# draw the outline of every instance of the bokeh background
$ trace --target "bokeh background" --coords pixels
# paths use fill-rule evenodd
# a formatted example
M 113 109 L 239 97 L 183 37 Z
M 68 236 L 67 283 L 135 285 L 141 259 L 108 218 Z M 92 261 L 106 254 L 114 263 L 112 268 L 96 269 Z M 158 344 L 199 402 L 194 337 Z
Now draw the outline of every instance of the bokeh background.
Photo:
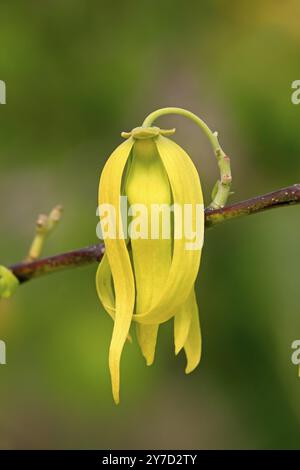
M 56 0 L 0 3 L 0 79 L 7 83 L 7 104 L 0 107 L 0 261 L 6 265 L 23 259 L 32 240 L 36 216 L 61 202 L 65 209 L 62 224 L 48 241 L 43 254 L 48 255 L 95 243 L 97 182 L 106 157 L 121 142 L 120 132 L 137 126 L 154 109 L 168 105 L 188 108 L 203 117 L 213 129 L 218 129 L 223 148 L 232 156 L 234 201 L 287 186 L 300 181 L 300 107 L 291 104 L 291 82 L 300 78 L 300 2 L 272 0 L 146 1 L 113 1 Z M 191 376 L 184 375 L 185 356 L 174 357 L 171 323 L 161 327 L 155 364 L 147 369 L 135 343 L 125 347 L 122 363 L 122 399 L 119 408 L 112 401 L 107 360 L 112 324 L 99 305 L 94 286 L 95 265 L 42 278 L 20 288 L 12 300 L 0 302 L 0 338 L 7 343 L 7 365 L 0 367 L 0 449 L 128 448 L 165 449 L 299 448 L 300 436 L 300 381 L 291 360 L 291 341 L 300 338 L 299 240 L 300 209 L 296 206 L 229 222 L 208 232 L 197 286 L 203 336 L 203 358 L 200 366 Z M 218 172 L 210 149 L 199 129 L 181 117 L 161 118 L 161 126 L 177 126 L 176 140 L 192 155 L 202 177 L 207 203 Z

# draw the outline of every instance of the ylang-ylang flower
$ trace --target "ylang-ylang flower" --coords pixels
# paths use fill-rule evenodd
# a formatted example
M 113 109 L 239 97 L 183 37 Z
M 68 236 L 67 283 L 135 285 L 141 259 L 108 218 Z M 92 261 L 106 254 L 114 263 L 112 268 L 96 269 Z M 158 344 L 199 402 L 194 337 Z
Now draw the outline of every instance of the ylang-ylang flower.
M 182 114 L 191 118 L 201 126 L 210 139 L 219 162 L 225 154 L 220 148 L 217 138 L 201 120 L 187 111 L 174 108 L 165 108 L 148 116 L 142 126 L 121 134 L 126 139 L 111 155 L 105 165 L 101 175 L 99 187 L 99 207 L 115 207 L 115 230 L 113 235 L 104 236 L 105 252 L 98 269 L 96 279 L 97 291 L 103 306 L 112 318 L 114 323 L 109 355 L 109 363 L 114 401 L 119 403 L 120 375 L 120 362 L 124 344 L 130 337 L 130 326 L 135 323 L 137 340 L 147 364 L 151 365 L 154 360 L 159 325 L 171 319 L 174 321 L 174 333 L 175 353 L 177 354 L 183 349 L 187 358 L 186 373 L 193 371 L 198 365 L 201 355 L 201 338 L 198 309 L 194 286 L 200 264 L 204 230 L 204 212 L 203 199 L 199 175 L 191 159 L 185 151 L 170 138 L 175 130 L 165 130 L 152 126 L 153 120 L 163 114 L 174 113 Z M 126 196 L 129 212 L 133 220 L 131 208 L 140 206 L 147 210 L 140 211 L 138 224 L 145 222 L 149 236 L 131 236 L 130 231 L 126 234 L 121 208 L 120 196 Z M 163 223 L 158 228 L 153 226 L 152 207 L 189 207 L 188 230 L 182 219 L 188 217 L 184 211 L 172 210 L 164 213 L 169 217 L 170 227 L 169 236 L 165 235 Z M 224 195 L 227 190 L 221 178 L 214 197 L 214 208 L 224 201 Z M 100 210 L 100 222 L 105 233 L 107 221 L 104 212 Z M 194 233 L 197 238 L 197 244 L 191 249 L 187 249 Z

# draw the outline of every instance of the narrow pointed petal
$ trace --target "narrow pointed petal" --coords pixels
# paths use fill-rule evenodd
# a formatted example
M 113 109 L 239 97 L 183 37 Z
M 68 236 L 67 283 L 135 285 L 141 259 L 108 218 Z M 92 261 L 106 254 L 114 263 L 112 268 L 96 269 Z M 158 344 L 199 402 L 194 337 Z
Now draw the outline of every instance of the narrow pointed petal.
M 179 309 L 174 318 L 174 333 L 175 351 L 176 356 L 185 345 L 188 335 L 191 323 L 193 304 L 194 301 L 192 291 L 186 300 Z
M 199 269 L 201 254 L 201 248 L 194 250 L 187 250 L 186 244 L 190 242 L 183 230 L 183 236 L 174 240 L 172 262 L 167 281 L 157 302 L 149 309 L 134 315 L 134 320 L 140 323 L 146 324 L 161 323 L 170 319 L 187 298 L 194 284 Z M 160 136 L 155 141 L 171 185 L 174 204 L 183 207 L 188 203 L 192 208 L 193 220 L 195 223 L 196 217 L 196 210 L 201 213 L 199 221 L 201 230 L 200 237 L 200 247 L 202 247 L 204 232 L 204 209 L 202 192 L 198 173 L 191 160 L 184 150 L 171 140 Z M 178 222 L 176 214 L 174 215 L 174 228 Z
M 149 366 L 153 364 L 154 359 L 158 333 L 159 325 L 148 325 L 136 324 L 136 329 L 138 342 L 140 346 L 142 353 L 146 360 L 146 364 Z
M 191 305 L 192 309 L 191 318 L 191 322 L 189 331 L 187 339 L 184 348 L 187 359 L 187 365 L 185 371 L 186 374 L 190 373 L 196 368 L 200 361 L 201 357 L 201 353 L 202 345 L 200 325 L 199 318 L 198 308 L 195 293 L 193 288 L 192 294 Z
M 109 366 L 111 375 L 113 396 L 116 403 L 119 403 L 120 367 L 120 361 L 122 352 L 129 330 L 132 319 L 135 299 L 135 294 L 134 279 L 130 260 L 125 239 L 119 238 L 119 233 L 122 232 L 122 222 L 120 212 L 120 199 L 122 179 L 126 163 L 130 154 L 133 143 L 133 139 L 128 139 L 117 148 L 112 154 L 108 160 L 103 170 L 100 181 L 99 192 L 99 204 L 110 204 L 115 208 L 116 214 L 116 238 L 107 238 L 104 240 L 105 248 L 113 279 L 115 292 L 116 305 L 115 320 L 109 355 Z

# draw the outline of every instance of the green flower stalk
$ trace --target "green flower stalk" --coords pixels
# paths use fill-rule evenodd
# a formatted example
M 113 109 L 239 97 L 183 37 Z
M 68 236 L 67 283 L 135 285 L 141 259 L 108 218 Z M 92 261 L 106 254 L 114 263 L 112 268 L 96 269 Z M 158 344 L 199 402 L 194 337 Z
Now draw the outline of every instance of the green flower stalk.
M 159 325 L 173 318 L 174 328 L 175 354 L 184 349 L 187 360 L 186 373 L 190 373 L 199 363 L 201 356 L 201 338 L 198 309 L 194 288 L 194 284 L 199 270 L 204 234 L 204 205 L 199 175 L 192 161 L 186 152 L 168 137 L 174 134 L 175 130 L 163 130 L 152 125 L 154 120 L 163 114 L 178 113 L 190 118 L 202 128 L 210 140 L 220 167 L 221 179 L 217 182 L 211 207 L 223 207 L 229 194 L 231 179 L 229 159 L 221 149 L 216 133 L 212 133 L 205 123 L 195 115 L 179 108 L 165 108 L 148 115 L 142 126 L 121 134 L 126 139 L 111 155 L 107 161 L 100 178 L 99 191 L 100 220 L 105 246 L 105 254 L 99 266 L 96 277 L 97 292 L 104 307 L 114 321 L 114 325 L 109 354 L 109 363 L 114 401 L 119 404 L 120 372 L 120 359 L 126 339 L 132 340 L 129 333 L 132 322 L 136 323 L 136 336 L 147 365 L 151 365 L 154 360 Z M 126 233 L 121 196 L 125 196 L 131 229 Z M 114 207 L 114 215 L 107 216 L 107 207 Z M 153 217 L 153 211 L 159 207 L 158 218 Z M 114 229 L 108 229 L 108 224 L 113 221 Z

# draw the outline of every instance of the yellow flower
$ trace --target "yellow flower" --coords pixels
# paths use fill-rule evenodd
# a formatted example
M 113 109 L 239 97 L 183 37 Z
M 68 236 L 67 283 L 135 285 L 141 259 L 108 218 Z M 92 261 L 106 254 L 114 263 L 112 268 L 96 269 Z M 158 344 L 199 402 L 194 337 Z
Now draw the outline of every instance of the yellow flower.
M 98 268 L 96 279 L 97 292 L 104 307 L 114 321 L 114 326 L 109 355 L 109 363 L 114 401 L 119 403 L 120 373 L 120 359 L 132 322 L 136 323 L 137 340 L 148 365 L 154 360 L 158 329 L 160 324 L 174 318 L 175 354 L 184 349 L 187 359 L 186 373 L 192 372 L 198 364 L 201 356 L 201 337 L 198 310 L 194 289 L 194 285 L 199 269 L 204 232 L 204 206 L 199 176 L 193 162 L 185 151 L 168 137 L 176 130 L 162 130 L 151 125 L 154 119 L 159 116 L 154 113 L 147 118 L 142 126 L 122 135 L 126 140 L 115 150 L 107 161 L 100 178 L 99 195 L 100 220 L 105 246 L 105 254 Z M 208 129 L 216 154 L 221 151 L 216 136 Z M 121 196 L 126 196 L 125 214 Z M 224 189 L 221 183 L 216 199 Z M 125 220 L 127 216 L 130 222 L 128 232 Z M 166 108 L 171 112 L 180 111 L 176 108 Z M 110 208 L 114 208 L 113 213 L 108 214 Z M 198 118 L 202 128 L 205 124 Z

